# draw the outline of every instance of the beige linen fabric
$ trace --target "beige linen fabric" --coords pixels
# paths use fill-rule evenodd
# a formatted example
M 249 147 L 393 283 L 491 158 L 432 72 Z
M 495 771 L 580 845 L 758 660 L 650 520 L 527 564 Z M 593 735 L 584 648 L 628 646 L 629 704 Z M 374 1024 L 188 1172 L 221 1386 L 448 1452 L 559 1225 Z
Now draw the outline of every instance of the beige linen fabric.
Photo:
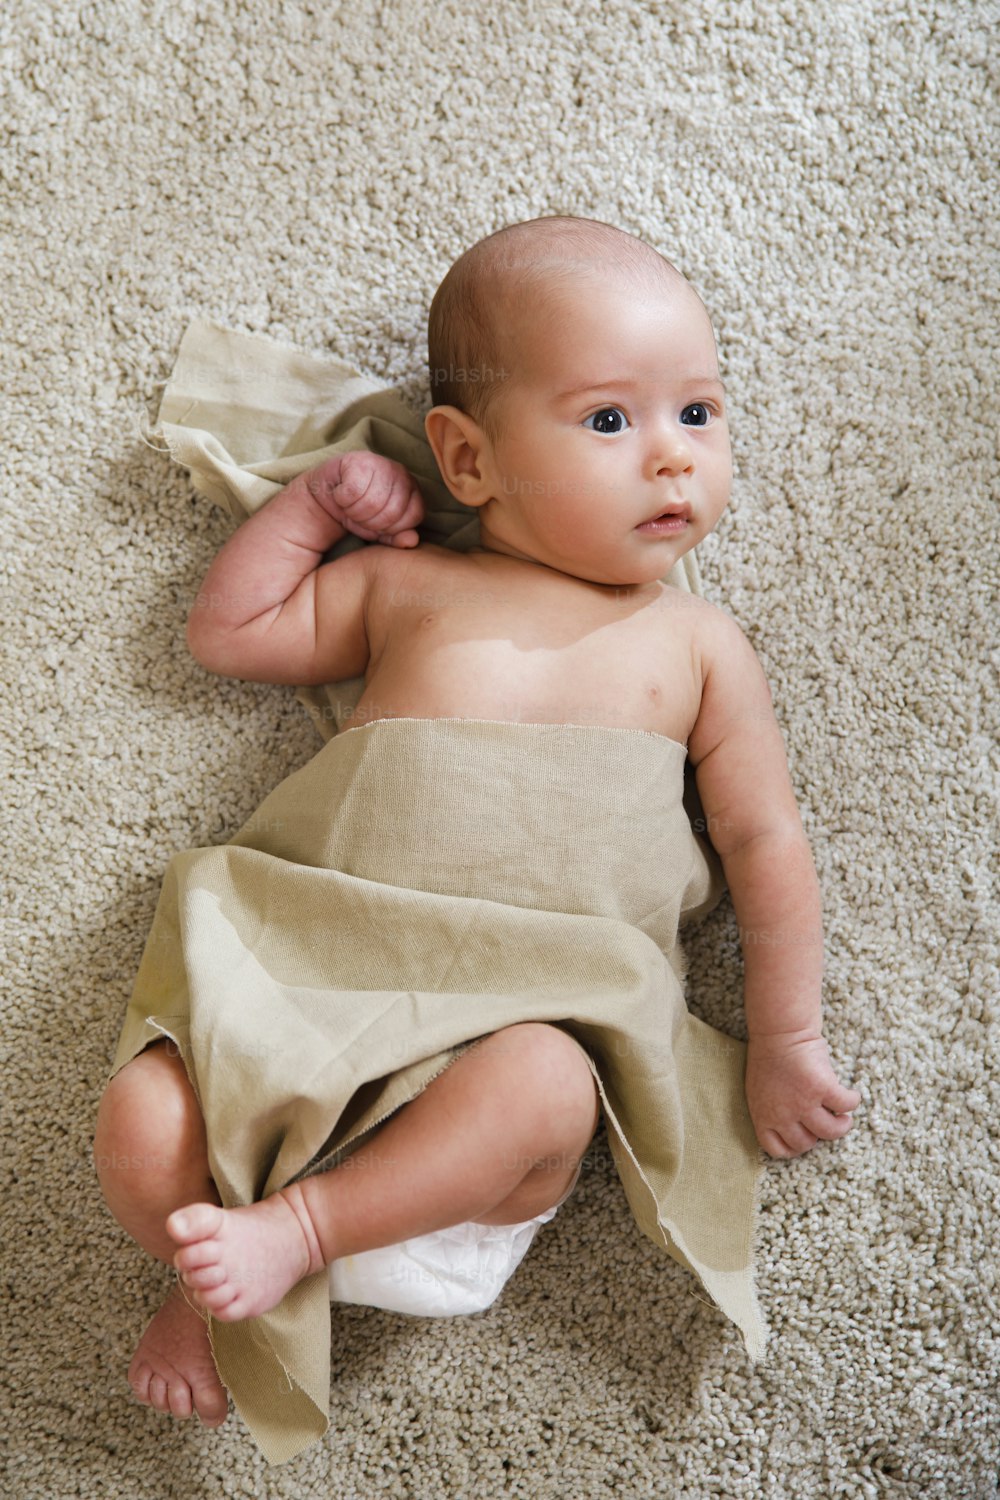
M 658 735 L 617 728 L 409 718 L 348 727 L 363 679 L 299 692 L 328 742 L 312 762 L 281 783 L 229 844 L 180 853 L 170 862 L 116 1054 L 115 1071 L 164 1034 L 180 1046 L 206 1118 L 213 1174 L 225 1205 L 247 1204 L 306 1174 L 335 1164 L 394 1110 L 416 1095 L 476 1037 L 522 1020 L 560 1023 L 583 1046 L 599 1086 L 615 1161 L 636 1222 L 653 1241 L 693 1272 L 759 1358 L 766 1338 L 753 1284 L 753 1226 L 760 1162 L 743 1092 L 744 1047 L 686 1012 L 678 925 L 713 907 L 723 890 L 719 861 L 689 821 L 696 804 L 682 745 Z M 416 475 L 428 504 L 422 539 L 462 550 L 478 541 L 478 520 L 443 489 L 419 419 L 400 398 L 340 364 L 199 321 L 188 330 L 161 405 L 158 433 L 204 495 L 241 520 L 327 453 L 366 448 L 400 460 Z M 328 1424 L 330 1311 L 325 1273 L 297 1286 L 271 1314 L 244 1324 L 211 1324 L 216 1363 L 268 1461 L 283 1462 L 323 1434 Z M 668 581 L 700 593 L 697 564 L 690 553 Z M 331 556 L 363 544 L 346 536 Z
M 276 788 L 229 844 L 177 854 L 168 869 L 116 1056 L 116 1070 L 163 1034 L 180 1046 L 206 1120 L 212 1172 L 226 1206 L 251 1203 L 304 1174 L 329 1166 L 436 1076 L 475 1038 L 519 1021 L 554 1021 L 580 1042 L 596 1075 L 615 1162 L 635 1218 L 644 1234 L 693 1272 L 759 1358 L 765 1337 L 753 1287 L 753 1220 L 760 1161 L 743 1092 L 744 1045 L 691 1016 L 684 1005 L 678 925 L 704 911 L 718 895 L 714 871 L 683 807 L 685 747 L 662 736 L 632 729 L 401 717 L 346 730 Z M 212 1324 L 213 1347 L 222 1377 L 267 1459 L 282 1462 L 321 1435 L 328 1425 L 330 1310 L 326 1273 L 301 1282 L 272 1314 L 241 1324 Z

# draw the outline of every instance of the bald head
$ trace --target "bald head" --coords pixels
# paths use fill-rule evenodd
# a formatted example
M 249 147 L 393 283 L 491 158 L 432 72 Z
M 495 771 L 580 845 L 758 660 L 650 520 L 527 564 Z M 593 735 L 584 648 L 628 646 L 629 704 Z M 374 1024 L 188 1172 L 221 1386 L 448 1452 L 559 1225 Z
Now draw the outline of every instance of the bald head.
M 674 288 L 690 286 L 671 263 L 639 238 L 599 221 L 573 217 L 545 217 L 507 226 L 475 244 L 454 263 L 437 290 L 430 308 L 428 334 L 432 402 L 436 405 L 452 405 L 467 413 L 492 436 L 497 435 L 501 402 L 506 382 L 517 377 L 519 336 L 527 328 L 536 335 L 550 325 L 554 337 L 570 292 L 589 282 L 597 289 L 611 280 L 630 282 L 640 288 L 669 283 Z

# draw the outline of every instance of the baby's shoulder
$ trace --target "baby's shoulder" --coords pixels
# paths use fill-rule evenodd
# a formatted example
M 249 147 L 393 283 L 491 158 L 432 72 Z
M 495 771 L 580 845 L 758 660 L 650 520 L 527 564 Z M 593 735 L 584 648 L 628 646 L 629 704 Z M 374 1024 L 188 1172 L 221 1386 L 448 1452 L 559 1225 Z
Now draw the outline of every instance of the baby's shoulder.
M 668 596 L 682 625 L 673 631 L 674 648 L 679 644 L 689 659 L 700 704 L 699 715 L 713 703 L 727 705 L 731 709 L 750 700 L 756 701 L 762 691 L 763 673 L 756 651 L 741 626 L 728 610 L 702 597 L 672 590 Z
M 393 584 L 403 577 L 417 578 L 432 571 L 437 573 L 450 566 L 457 567 L 459 554 L 442 547 L 422 542 L 417 547 L 398 547 L 377 543 L 370 543 L 365 546 L 365 559 L 370 578 L 375 582 Z
M 469 577 L 469 566 L 457 550 L 422 542 L 417 547 L 399 548 L 373 543 L 367 549 L 369 589 L 367 604 L 370 614 L 376 619 L 387 619 L 385 612 L 391 608 L 393 618 L 398 620 L 400 607 L 407 605 L 419 609 L 455 601 L 457 591 Z
M 693 643 L 710 655 L 733 649 L 737 643 L 749 644 L 743 630 L 728 611 L 704 597 L 665 583 L 658 603 L 663 612 L 663 616 L 674 628 L 677 624 L 688 629 Z
M 375 543 L 367 544 L 368 562 L 375 576 L 386 576 L 393 578 L 404 573 L 411 573 L 415 576 L 422 572 L 458 571 L 462 568 L 464 554 L 456 550 L 422 541 L 417 547 L 396 547 Z

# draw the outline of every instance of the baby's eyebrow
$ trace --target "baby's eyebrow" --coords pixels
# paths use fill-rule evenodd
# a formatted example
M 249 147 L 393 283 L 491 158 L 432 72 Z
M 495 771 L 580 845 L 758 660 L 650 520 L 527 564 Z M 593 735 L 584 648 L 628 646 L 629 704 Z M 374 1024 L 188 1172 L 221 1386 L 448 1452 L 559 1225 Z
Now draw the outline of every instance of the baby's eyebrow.
M 589 383 L 561 392 L 564 396 L 571 397 L 612 388 L 621 389 L 633 389 L 639 385 L 648 382 L 620 377 L 611 377 L 604 380 Z
M 605 391 L 612 389 L 634 389 L 656 383 L 657 376 L 645 376 L 641 378 L 612 377 L 598 382 L 589 382 L 584 385 L 563 391 L 561 395 L 566 398 L 579 397 L 592 392 Z M 725 387 L 718 373 L 693 374 L 677 382 L 676 377 L 665 371 L 662 379 L 686 386 L 714 386 L 724 391 Z

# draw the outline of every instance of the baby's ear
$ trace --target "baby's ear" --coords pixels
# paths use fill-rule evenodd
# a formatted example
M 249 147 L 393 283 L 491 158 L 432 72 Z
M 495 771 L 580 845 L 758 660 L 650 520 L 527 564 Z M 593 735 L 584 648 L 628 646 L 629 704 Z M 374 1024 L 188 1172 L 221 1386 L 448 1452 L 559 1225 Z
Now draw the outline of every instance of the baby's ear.
M 443 480 L 455 499 L 468 506 L 478 507 L 493 496 L 487 480 L 483 461 L 488 458 L 489 444 L 481 428 L 471 417 L 454 406 L 443 405 L 432 408 L 425 418 L 425 431 Z

